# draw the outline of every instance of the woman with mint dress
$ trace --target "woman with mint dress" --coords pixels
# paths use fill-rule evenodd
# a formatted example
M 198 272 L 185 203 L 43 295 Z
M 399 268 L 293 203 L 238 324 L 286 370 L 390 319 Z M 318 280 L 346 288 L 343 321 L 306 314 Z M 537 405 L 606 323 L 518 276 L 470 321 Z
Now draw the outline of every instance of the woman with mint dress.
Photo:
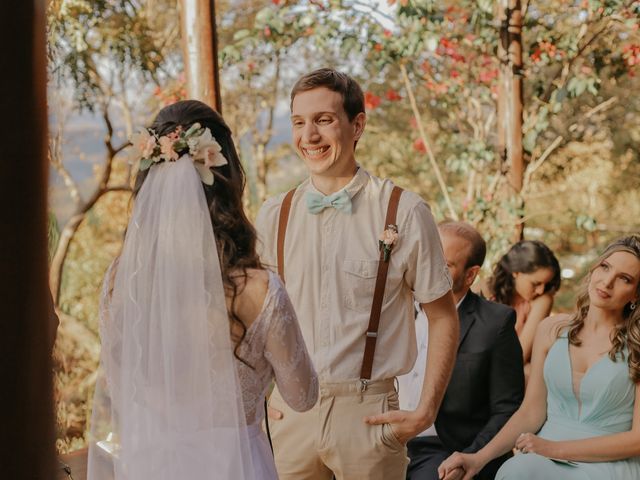
M 640 236 L 634 235 L 620 239 L 609 245 L 587 275 L 584 292 L 578 297 L 576 314 L 550 317 L 541 322 L 533 347 L 532 371 L 523 404 L 492 441 L 475 454 L 454 453 L 440 465 L 439 472 L 444 480 L 471 479 L 489 461 L 515 448 L 517 453 L 500 468 L 495 480 L 546 479 L 589 480 L 640 479 L 640 308 L 636 308 L 640 299 Z

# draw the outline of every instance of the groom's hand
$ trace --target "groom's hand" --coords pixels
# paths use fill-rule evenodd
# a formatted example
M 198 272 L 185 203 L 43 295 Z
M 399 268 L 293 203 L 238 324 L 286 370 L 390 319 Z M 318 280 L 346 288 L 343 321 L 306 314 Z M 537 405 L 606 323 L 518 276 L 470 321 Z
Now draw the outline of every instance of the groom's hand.
M 269 406 L 268 406 L 267 410 L 269 419 L 272 420 L 281 420 L 283 417 L 283 413 L 279 410 L 276 409 Z
M 364 418 L 365 423 L 372 425 L 378 425 L 388 423 L 391 427 L 394 434 L 399 441 L 404 444 L 426 429 L 430 425 L 433 423 L 433 419 L 427 418 L 415 411 L 394 410 L 382 414 L 370 416 Z

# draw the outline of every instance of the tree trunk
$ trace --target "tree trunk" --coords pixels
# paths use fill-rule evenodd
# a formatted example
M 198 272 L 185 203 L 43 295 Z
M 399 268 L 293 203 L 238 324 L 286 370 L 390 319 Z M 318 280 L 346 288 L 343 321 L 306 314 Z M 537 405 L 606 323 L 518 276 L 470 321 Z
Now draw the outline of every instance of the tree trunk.
M 97 185 L 89 199 L 83 202 L 78 196 L 75 212 L 63 228 L 54 254 L 51 263 L 49 274 L 49 283 L 55 306 L 59 305 L 61 289 L 61 283 L 64 265 L 70 245 L 80 225 L 88 213 L 104 194 L 114 191 L 131 192 L 129 177 L 123 185 L 108 187 L 115 157 L 122 150 L 127 147 L 128 142 L 117 147 L 113 145 L 113 128 L 108 109 L 106 105 L 110 104 L 106 100 L 102 115 L 107 133 L 104 140 L 106 150 L 105 165 Z M 56 161 L 59 162 L 58 170 L 64 170 L 61 157 Z M 73 179 L 69 178 L 71 184 L 77 191 Z
M 520 193 L 522 189 L 524 172 L 523 131 L 523 88 L 522 27 L 522 12 L 520 0 L 500 0 L 498 7 L 498 17 L 500 21 L 500 38 L 498 54 L 501 63 L 498 105 L 498 132 L 499 136 L 498 145 L 502 163 L 506 171 L 507 181 L 506 195 L 522 207 Z M 512 238 L 516 241 L 521 239 L 524 225 L 522 221 L 516 221 Z
M 3 392 L 0 396 L 0 410 L 4 413 L 2 423 L 4 446 L 0 452 L 0 462 L 3 478 L 38 479 L 53 478 L 55 459 L 50 345 L 53 333 L 50 322 L 50 298 L 47 283 L 47 177 L 47 133 L 45 8 L 47 2 L 36 0 L 25 0 L 12 4 L 12 15 L 4 15 L 3 27 L 0 31 L 0 44 L 5 45 L 0 64 L 3 73 L 0 82 L 3 98 L 0 104 L 0 115 L 5 121 L 0 132 L 0 143 L 4 146 L 0 165 L 0 217 L 4 226 L 0 241 L 0 298 L 3 314 L 0 330 L 0 384 Z
M 181 0 L 181 26 L 184 63 L 187 81 L 187 89 L 190 98 L 199 99 L 221 113 L 221 102 L 218 69 L 218 56 L 215 10 L 215 0 Z
M 54 254 L 51 261 L 49 276 L 49 283 L 55 305 L 59 305 L 61 283 L 63 268 L 71 242 L 86 215 L 86 211 L 73 215 L 67 222 L 63 228 Z

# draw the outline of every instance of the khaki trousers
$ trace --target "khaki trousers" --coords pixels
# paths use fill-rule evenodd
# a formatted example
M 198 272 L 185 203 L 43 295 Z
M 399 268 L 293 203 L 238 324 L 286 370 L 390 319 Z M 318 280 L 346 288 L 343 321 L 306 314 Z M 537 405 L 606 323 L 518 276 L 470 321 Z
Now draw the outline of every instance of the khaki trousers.
M 331 480 L 333 475 L 339 480 L 404 480 L 408 463 L 406 447 L 397 440 L 389 425 L 368 425 L 362 420 L 366 416 L 398 409 L 398 395 L 394 387 L 394 379 L 371 382 L 365 392 L 360 392 L 360 383 L 356 381 L 347 383 L 321 384 L 318 402 L 310 411 L 300 413 L 288 408 L 276 388 L 270 399 L 269 405 L 283 412 L 281 420 L 270 420 L 270 429 L 273 443 L 276 466 L 280 480 Z

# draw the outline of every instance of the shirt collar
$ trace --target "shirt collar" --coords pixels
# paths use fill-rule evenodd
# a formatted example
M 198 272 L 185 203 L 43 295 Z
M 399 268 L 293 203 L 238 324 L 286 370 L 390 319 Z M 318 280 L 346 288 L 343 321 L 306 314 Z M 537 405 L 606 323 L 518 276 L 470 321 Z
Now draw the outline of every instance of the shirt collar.
M 464 301 L 466 298 L 468 294 L 468 290 L 463 297 L 458 301 L 456 305 L 456 309 L 458 309 Z
M 346 186 L 341 190 L 345 190 L 351 199 L 366 185 L 369 180 L 369 174 L 357 163 L 357 170 L 355 174 Z M 306 191 L 310 191 L 323 194 L 317 190 L 313 184 L 311 178 L 308 178 L 306 188 L 303 189 Z

